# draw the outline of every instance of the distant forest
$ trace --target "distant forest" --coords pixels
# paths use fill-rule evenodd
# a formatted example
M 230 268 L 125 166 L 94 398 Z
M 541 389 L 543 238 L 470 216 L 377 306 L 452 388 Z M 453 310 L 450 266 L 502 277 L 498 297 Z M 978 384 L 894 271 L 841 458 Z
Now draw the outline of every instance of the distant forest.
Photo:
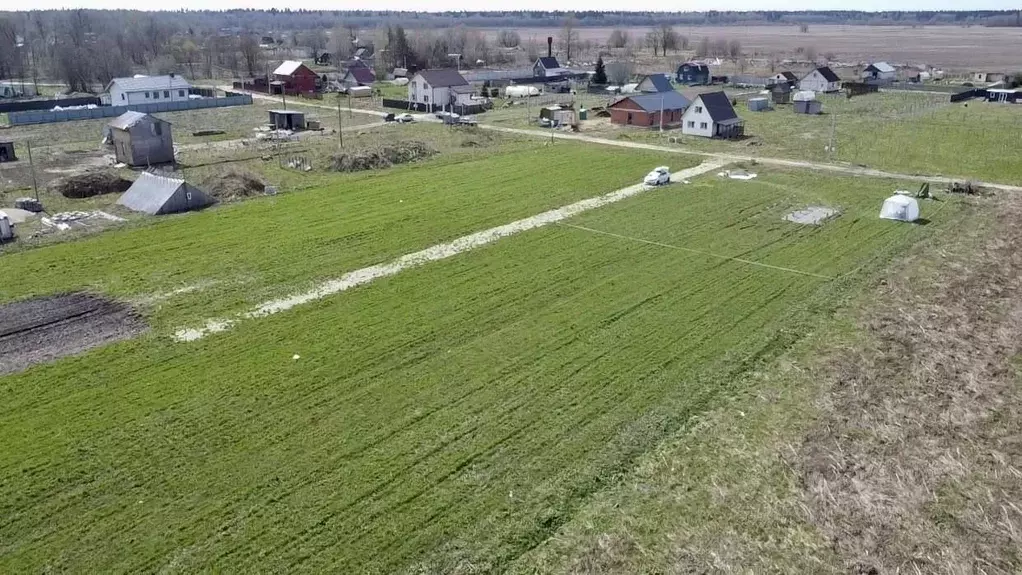
M 396 66 L 415 65 L 419 67 L 450 65 L 450 54 L 459 54 L 464 64 L 511 64 L 523 54 L 531 61 L 546 48 L 532 38 L 523 40 L 517 28 L 549 28 L 567 62 L 574 56 L 592 58 L 604 44 L 581 38 L 578 29 L 588 27 L 615 28 L 605 43 L 606 48 L 649 49 L 655 54 L 689 49 L 690 39 L 674 30 L 674 26 L 770 25 L 799 27 L 804 31 L 817 24 L 995 26 L 1020 26 L 1022 11 L 907 12 L 805 11 L 721 12 L 439 12 L 254 10 L 146 12 L 134 10 L 80 10 L 0 12 L 0 78 L 36 82 L 40 79 L 58 79 L 73 91 L 87 91 L 116 77 L 141 72 L 152 74 L 181 73 L 193 78 L 266 76 L 270 63 L 288 57 L 318 59 L 325 51 L 335 66 L 358 51 L 382 49 L 373 64 L 381 74 Z M 743 56 L 739 40 L 702 38 L 695 46 L 696 56 L 725 56 L 737 61 Z M 480 28 L 500 29 L 495 38 L 482 32 Z M 646 33 L 634 33 L 636 28 L 647 28 Z
M 220 11 L 175 11 L 157 12 L 84 10 L 94 20 L 120 20 L 148 18 L 177 27 L 199 30 L 230 29 L 253 31 L 278 31 L 319 29 L 331 29 L 339 25 L 353 25 L 363 29 L 389 25 L 398 25 L 408 28 L 443 28 L 455 26 L 503 28 L 514 27 L 558 27 L 568 16 L 574 16 L 581 27 L 642 27 L 666 24 L 690 26 L 816 24 L 886 25 L 950 25 L 1021 26 L 1020 11 L 904 11 L 870 12 L 852 11 L 654 12 L 470 11 L 438 12 L 276 10 L 243 9 Z M 29 16 L 46 20 L 60 19 L 67 11 L 0 12 L 0 18 L 22 20 Z

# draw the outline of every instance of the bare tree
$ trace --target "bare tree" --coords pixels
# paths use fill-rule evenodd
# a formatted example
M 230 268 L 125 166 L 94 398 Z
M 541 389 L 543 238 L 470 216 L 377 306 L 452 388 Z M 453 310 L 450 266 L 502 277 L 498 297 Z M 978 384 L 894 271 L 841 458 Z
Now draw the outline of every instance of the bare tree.
M 498 32 L 497 39 L 499 45 L 504 48 L 513 48 L 518 47 L 521 43 L 521 39 L 518 33 L 512 30 L 502 30 Z
M 646 34 L 645 39 L 647 47 L 652 48 L 655 57 L 659 55 L 659 49 L 661 44 L 660 29 L 655 27 Z
M 327 45 L 327 38 L 325 32 L 321 29 L 313 29 L 302 34 L 300 40 L 309 50 L 309 55 L 313 60 L 317 60 Z
M 799 24 L 799 31 L 802 33 L 808 33 L 809 31 L 809 25 L 806 23 L 803 23 Z
M 728 44 L 727 55 L 731 60 L 737 61 L 742 54 L 742 50 L 740 41 L 736 39 L 732 39 Z
M 668 49 L 678 50 L 678 36 L 673 27 L 667 24 L 663 24 L 659 28 L 658 34 L 661 46 L 661 52 L 665 57 Z
M 247 72 L 250 78 L 256 76 L 261 64 L 262 54 L 258 39 L 253 35 L 247 34 L 241 37 L 238 47 Z
M 631 79 L 634 70 L 634 66 L 632 62 L 623 60 L 619 60 L 606 65 L 606 70 L 607 80 L 612 83 L 621 85 L 626 83 Z
M 560 40 L 561 46 L 565 53 L 565 63 L 571 61 L 572 48 L 577 45 L 579 37 L 577 29 L 578 22 L 575 16 L 571 15 L 564 20 L 560 34 Z
M 681 50 L 688 50 L 690 47 L 690 40 L 688 36 L 679 34 L 677 38 L 677 43 Z
M 695 49 L 695 56 L 698 58 L 705 58 L 709 56 L 711 48 L 710 41 L 708 37 L 704 37 L 700 39 L 700 40 Z
M 623 48 L 630 42 L 630 36 L 628 32 L 622 29 L 614 29 L 611 33 L 606 44 L 611 48 Z
M 334 62 L 338 63 L 350 57 L 353 52 L 353 46 L 350 38 L 348 34 L 348 29 L 343 26 L 336 26 L 331 33 L 327 49 L 331 52 Z
M 711 51 L 712 55 L 716 57 L 726 57 L 728 53 L 728 41 L 723 38 L 718 38 L 713 41 Z
M 771 53 L 767 59 L 767 66 L 769 70 L 772 74 L 776 72 L 777 67 L 779 63 L 778 55 Z
M 804 48 L 804 53 L 807 60 L 813 63 L 816 63 L 818 55 L 816 48 L 811 46 Z

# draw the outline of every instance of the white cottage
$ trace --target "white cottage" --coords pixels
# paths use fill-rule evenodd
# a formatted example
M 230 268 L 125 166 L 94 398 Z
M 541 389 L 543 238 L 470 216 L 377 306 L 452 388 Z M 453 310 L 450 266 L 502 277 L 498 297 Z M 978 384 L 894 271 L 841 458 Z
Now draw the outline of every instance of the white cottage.
M 804 91 L 822 92 L 826 93 L 839 91 L 841 87 L 841 80 L 828 66 L 823 66 L 815 69 L 800 80 L 799 85 L 799 90 Z
M 718 91 L 699 95 L 686 110 L 682 117 L 682 134 L 714 138 L 724 138 L 729 139 L 741 137 L 744 133 L 744 123 L 737 114 L 731 102 L 723 91 Z
M 174 74 L 163 76 L 147 76 L 128 78 L 115 78 L 107 85 L 106 90 L 110 96 L 110 105 L 117 106 L 146 103 L 173 101 L 187 101 L 189 97 L 189 90 L 192 86 L 183 78 Z
M 445 69 L 443 70 L 427 70 L 416 73 L 408 84 L 408 101 L 416 103 L 440 106 L 472 104 L 472 90 L 467 80 L 456 70 Z

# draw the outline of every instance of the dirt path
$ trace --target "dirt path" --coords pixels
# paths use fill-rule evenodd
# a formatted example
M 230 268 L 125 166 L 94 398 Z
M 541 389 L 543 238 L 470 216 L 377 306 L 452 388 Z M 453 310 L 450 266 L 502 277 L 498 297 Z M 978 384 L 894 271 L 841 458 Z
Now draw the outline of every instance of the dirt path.
M 735 154 L 698 151 L 687 148 L 669 147 L 645 143 L 620 141 L 574 134 L 505 127 L 489 125 L 480 125 L 485 129 L 540 138 L 551 138 L 580 141 L 604 145 L 700 156 L 730 163 L 737 162 L 756 162 L 762 164 L 784 167 L 834 172 L 856 176 L 900 179 L 904 180 L 945 184 L 965 179 L 931 175 L 904 174 L 850 165 L 834 164 L 766 157 L 750 156 Z M 1010 192 L 1022 192 L 1022 186 L 974 181 L 979 186 Z
M 640 183 L 604 195 L 586 199 L 506 224 L 461 237 L 455 240 L 402 256 L 390 262 L 355 270 L 335 279 L 324 282 L 310 291 L 294 294 L 285 298 L 269 301 L 232 319 L 216 318 L 208 320 L 203 327 L 180 329 L 173 336 L 178 341 L 194 341 L 212 333 L 225 331 L 241 320 L 253 319 L 285 311 L 297 306 L 315 301 L 371 282 L 377 279 L 395 275 L 405 270 L 448 258 L 523 232 L 563 221 L 581 213 L 635 196 L 655 188 Z M 718 160 L 711 160 L 694 167 L 672 174 L 672 181 L 677 182 L 719 169 L 728 163 Z

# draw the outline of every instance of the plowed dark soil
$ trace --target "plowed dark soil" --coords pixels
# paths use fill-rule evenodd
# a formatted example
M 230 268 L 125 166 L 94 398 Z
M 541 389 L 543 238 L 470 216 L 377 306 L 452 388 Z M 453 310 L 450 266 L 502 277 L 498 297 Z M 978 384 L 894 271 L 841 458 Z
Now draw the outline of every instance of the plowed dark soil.
M 73 293 L 32 299 L 0 306 L 0 375 L 21 371 L 33 365 L 76 354 L 100 346 L 132 337 L 146 330 L 145 324 L 129 306 L 93 295 L 81 293 Z

